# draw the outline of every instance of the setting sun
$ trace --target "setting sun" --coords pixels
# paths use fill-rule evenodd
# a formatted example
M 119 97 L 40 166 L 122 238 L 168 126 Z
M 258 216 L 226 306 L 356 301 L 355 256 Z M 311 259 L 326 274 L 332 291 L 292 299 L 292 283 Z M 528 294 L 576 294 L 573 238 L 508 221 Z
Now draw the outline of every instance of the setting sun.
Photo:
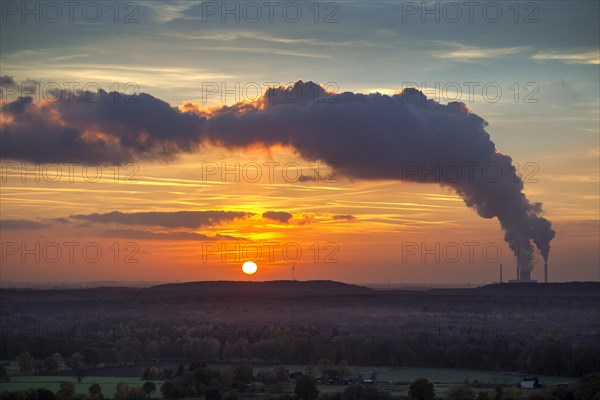
M 242 270 L 245 274 L 250 275 L 251 275 L 257 272 L 257 264 L 251 261 L 246 261 L 242 266 Z

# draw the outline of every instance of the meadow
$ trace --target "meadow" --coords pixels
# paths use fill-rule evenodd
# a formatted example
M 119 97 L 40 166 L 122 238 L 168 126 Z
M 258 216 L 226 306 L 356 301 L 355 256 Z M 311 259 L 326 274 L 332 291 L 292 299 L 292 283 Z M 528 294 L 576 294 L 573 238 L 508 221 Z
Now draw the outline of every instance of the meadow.
M 354 375 L 361 375 L 367 378 L 375 371 L 379 377 L 375 386 L 379 389 L 384 389 L 394 397 L 408 396 L 408 385 L 418 378 L 425 377 L 432 382 L 438 395 L 443 395 L 448 387 L 455 384 L 462 385 L 467 381 L 472 384 L 476 381 L 483 386 L 490 386 L 501 385 L 507 387 L 516 387 L 523 377 L 518 374 L 507 372 L 499 372 L 450 368 L 406 368 L 362 366 L 350 367 Z M 66 381 L 74 383 L 76 393 L 87 393 L 90 384 L 96 383 L 100 385 L 105 398 L 112 398 L 116 390 L 116 385 L 120 382 L 124 382 L 131 386 L 141 386 L 146 380 L 129 376 L 85 376 L 80 384 L 74 377 L 53 375 L 18 375 L 15 363 L 11 362 L 9 366 L 10 381 L 0 383 L 0 391 L 15 391 L 29 389 L 44 388 L 54 392 L 58 391 L 60 382 Z M 279 365 L 271 365 L 259 364 L 253 368 L 255 374 L 261 371 L 265 371 L 281 365 L 290 372 L 298 371 L 305 372 L 306 366 L 297 364 Z M 578 379 L 558 376 L 537 376 L 543 385 L 553 385 L 574 382 Z M 328 393 L 343 392 L 349 385 L 337 385 L 321 384 L 317 387 L 322 394 Z M 513 390 L 514 394 L 520 394 L 524 399 L 536 390 Z M 213 368 L 223 368 L 234 367 L 232 363 L 208 365 Z M 163 398 L 158 390 L 151 397 L 158 399 Z M 474 388 L 475 392 L 493 389 L 487 388 Z M 164 381 L 154 381 L 158 389 Z M 288 393 L 293 392 L 293 385 L 286 388 Z M 102 373 L 97 369 L 94 374 Z M 140 369 L 147 365 L 139 365 Z M 261 397 L 260 393 L 255 395 Z

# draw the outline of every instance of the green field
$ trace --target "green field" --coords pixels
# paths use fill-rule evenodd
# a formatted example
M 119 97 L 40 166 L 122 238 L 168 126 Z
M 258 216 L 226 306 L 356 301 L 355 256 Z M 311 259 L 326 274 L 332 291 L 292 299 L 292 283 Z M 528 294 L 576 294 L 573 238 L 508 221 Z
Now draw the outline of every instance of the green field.
M 131 386 L 141 386 L 145 381 L 139 378 L 121 377 L 85 377 L 80 384 L 74 377 L 64 376 L 40 376 L 12 376 L 9 382 L 4 382 L 0 383 L 0 391 L 15 391 L 27 389 L 31 389 L 44 388 L 54 392 L 58 392 L 60 382 L 68 381 L 74 383 L 75 387 L 76 393 L 87 393 L 90 385 L 97 382 L 102 388 L 102 392 L 106 398 L 112 398 L 116 390 L 116 385 L 120 382 L 124 382 Z M 155 381 L 157 388 L 156 398 L 161 395 L 158 391 L 163 382 L 161 381 Z
M 372 372 L 378 371 L 378 381 L 389 382 L 411 382 L 418 378 L 424 377 L 433 382 L 438 382 L 441 384 L 463 384 L 467 378 L 470 382 L 477 380 L 482 383 L 487 383 L 505 385 L 516 385 L 522 380 L 522 376 L 517 375 L 505 372 L 444 368 L 420 368 L 384 367 L 362 366 L 352 366 L 350 368 L 354 374 L 362 374 L 364 379 L 369 379 Z M 575 382 L 577 378 L 538 375 L 540 382 L 549 385 L 566 382 Z M 291 372 L 296 371 L 304 372 L 306 367 L 302 365 L 285 365 L 283 366 Z M 255 371 L 272 368 L 272 365 L 267 367 L 256 367 Z

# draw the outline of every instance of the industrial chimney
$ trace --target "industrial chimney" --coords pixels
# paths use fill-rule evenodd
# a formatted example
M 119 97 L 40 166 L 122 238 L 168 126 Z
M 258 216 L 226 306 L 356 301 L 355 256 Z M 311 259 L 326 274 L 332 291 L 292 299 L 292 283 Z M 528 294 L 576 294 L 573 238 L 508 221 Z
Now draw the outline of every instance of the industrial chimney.
M 521 282 L 532 282 L 531 275 L 531 273 L 533 269 L 533 264 L 529 263 L 531 262 L 519 262 L 517 263 L 518 277 L 518 281 Z
M 548 283 L 548 269 L 547 260 L 544 264 L 544 282 L 547 283 Z

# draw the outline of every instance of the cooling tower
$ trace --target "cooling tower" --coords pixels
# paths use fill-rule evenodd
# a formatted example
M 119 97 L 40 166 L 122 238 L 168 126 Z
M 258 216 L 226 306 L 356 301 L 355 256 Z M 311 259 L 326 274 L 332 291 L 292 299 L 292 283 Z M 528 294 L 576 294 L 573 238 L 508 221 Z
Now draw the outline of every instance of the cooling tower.
M 525 262 L 518 262 L 517 264 L 518 276 L 518 281 L 523 282 L 528 282 L 532 281 L 531 278 L 531 271 L 533 270 L 533 266 L 531 263 Z

